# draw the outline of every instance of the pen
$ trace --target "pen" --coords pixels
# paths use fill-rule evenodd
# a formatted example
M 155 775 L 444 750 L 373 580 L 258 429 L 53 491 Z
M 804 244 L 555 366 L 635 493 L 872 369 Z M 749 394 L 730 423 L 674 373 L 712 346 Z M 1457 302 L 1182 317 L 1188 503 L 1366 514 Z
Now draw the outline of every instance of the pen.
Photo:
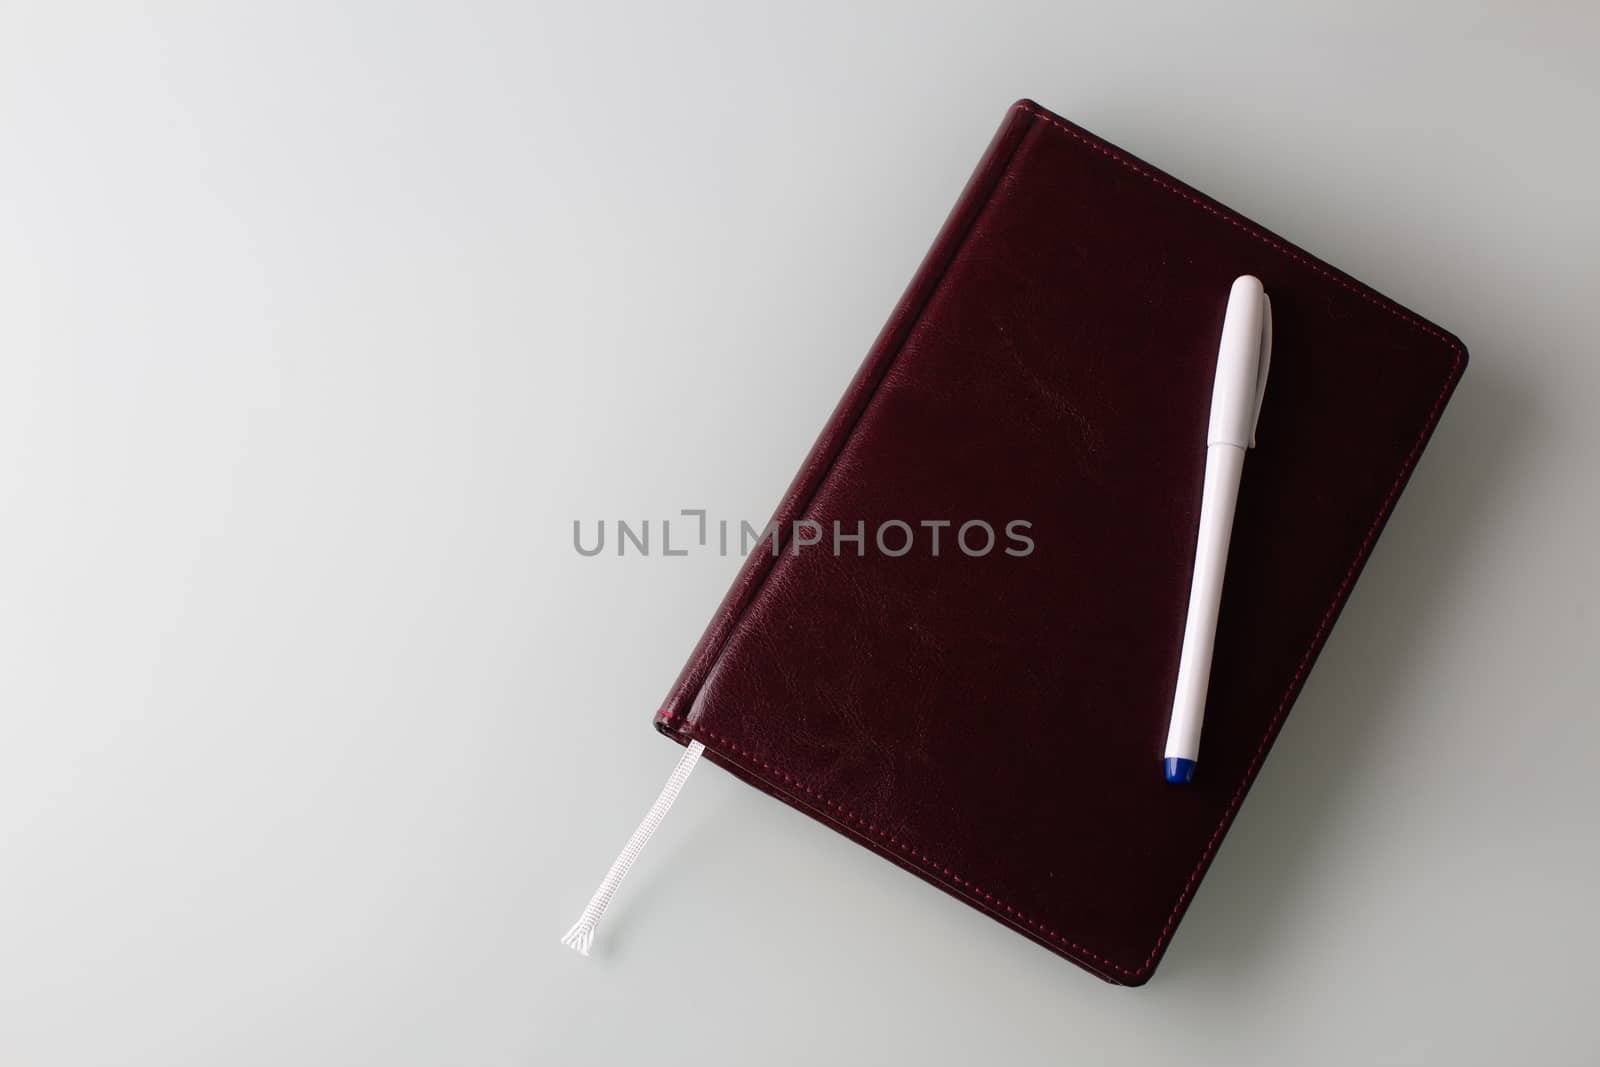
M 1255 429 L 1267 380 L 1271 354 L 1271 307 L 1260 279 L 1247 275 L 1235 279 L 1230 291 L 1218 353 L 1206 445 L 1206 458 L 1195 562 L 1173 705 L 1164 755 L 1165 780 L 1185 785 L 1192 780 L 1198 756 L 1224 576 L 1245 451 L 1255 446 Z

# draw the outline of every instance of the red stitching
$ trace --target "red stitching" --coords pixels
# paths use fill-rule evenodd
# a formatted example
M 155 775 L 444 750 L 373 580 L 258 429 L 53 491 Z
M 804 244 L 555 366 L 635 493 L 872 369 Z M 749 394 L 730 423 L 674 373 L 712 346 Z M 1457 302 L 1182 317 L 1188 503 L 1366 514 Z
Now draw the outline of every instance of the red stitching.
M 834 802 L 735 742 L 718 734 L 707 727 L 690 722 L 683 716 L 663 710 L 657 714 L 666 721 L 683 723 L 681 731 L 709 738 L 756 765 L 849 821 L 872 832 L 918 862 L 935 875 L 949 879 L 1042 933 L 1068 946 L 1081 955 L 1130 975 L 1135 973 L 1091 951 L 1011 906 L 914 847 L 881 829 L 855 812 Z
M 1341 276 L 1205 200 L 1173 184 L 1107 145 L 1072 127 L 1053 115 L 1036 109 L 1026 104 L 1018 104 L 1015 109 L 1044 120 L 1080 142 L 1146 178 L 1161 187 L 1261 241 L 1293 261 L 1305 266 L 1376 306 L 1388 311 L 1419 330 L 1447 344 L 1457 354 L 1452 373 L 1460 367 L 1460 346 L 1452 337 L 1365 288 Z
M 1178 917 L 1239 806 L 1298 689 L 1340 603 L 1356 575 L 1437 420 L 1462 367 L 1464 353 L 1456 339 L 1408 313 L 1391 302 L 1337 274 L 1245 222 L 1173 184 L 1100 141 L 1087 136 L 1052 115 L 1024 103 L 1015 109 L 1040 118 L 1077 140 L 1163 188 L 1254 237 L 1280 253 L 1401 319 L 1420 331 L 1445 343 L 1455 353 L 1451 370 L 1421 430 L 1379 508 L 1295 672 L 1235 792 L 1173 906 L 1148 956 L 1137 968 L 1129 968 L 1097 954 L 1010 905 L 867 820 L 818 793 L 750 751 L 683 716 L 663 710 L 656 714 L 667 722 L 683 723 L 683 730 L 709 737 L 854 823 L 876 834 L 921 864 L 931 874 L 957 884 L 1021 922 L 1079 954 L 1133 978 L 1147 973 L 1175 927 Z

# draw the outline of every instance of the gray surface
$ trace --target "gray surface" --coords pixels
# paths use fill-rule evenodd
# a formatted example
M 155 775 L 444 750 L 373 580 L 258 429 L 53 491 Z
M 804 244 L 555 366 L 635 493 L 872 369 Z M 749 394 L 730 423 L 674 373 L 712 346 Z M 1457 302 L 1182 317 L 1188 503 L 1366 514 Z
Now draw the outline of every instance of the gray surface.
M 1596 18 L 1571 5 L 1207 9 L 1109 3 L 635 11 L 508 5 L 10 5 L 0 20 L 0 1062 L 30 1065 L 692 1063 L 1416 1063 L 1595 1062 L 1596 700 L 1597 387 Z M 556 944 L 678 754 L 647 722 L 736 567 L 731 558 L 577 559 L 570 519 L 663 516 L 683 506 L 764 518 L 920 257 L 1006 105 L 1029 94 L 1187 179 L 1461 334 L 1474 361 L 1275 753 L 1152 985 L 1114 990 L 721 773 L 703 769 L 624 892 L 595 959 L 580 960 Z

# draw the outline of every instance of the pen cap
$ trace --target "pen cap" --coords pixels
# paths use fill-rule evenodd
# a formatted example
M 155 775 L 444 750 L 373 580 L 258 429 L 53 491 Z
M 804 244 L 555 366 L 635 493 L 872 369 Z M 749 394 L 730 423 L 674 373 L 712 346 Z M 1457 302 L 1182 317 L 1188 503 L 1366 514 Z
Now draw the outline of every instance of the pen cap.
M 1231 288 L 1219 347 L 1207 439 L 1207 444 L 1229 444 L 1245 449 L 1254 445 L 1254 431 L 1264 390 L 1270 359 L 1270 307 L 1261 280 L 1246 274 L 1236 279 Z

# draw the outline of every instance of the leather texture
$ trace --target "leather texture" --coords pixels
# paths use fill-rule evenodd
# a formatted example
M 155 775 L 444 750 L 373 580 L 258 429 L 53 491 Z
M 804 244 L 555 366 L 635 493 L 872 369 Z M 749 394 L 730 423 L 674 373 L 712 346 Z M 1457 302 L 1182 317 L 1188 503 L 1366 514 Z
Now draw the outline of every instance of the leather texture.
M 1108 981 L 1136 986 L 1149 979 L 1263 761 L 1467 362 L 1458 339 L 1203 195 L 1027 100 L 1011 109 L 939 236 L 775 513 L 783 553 L 775 560 L 764 541 L 751 554 L 655 719 L 677 741 L 702 740 L 709 759 Z M 1233 534 L 1198 772 L 1190 787 L 1165 784 L 1161 765 L 1195 550 L 1213 370 L 1229 284 L 1245 272 L 1261 277 L 1274 305 L 1275 353 L 1256 449 L 1248 453 Z M 905 557 L 833 555 L 825 543 L 794 554 L 786 531 L 797 518 L 874 529 L 886 520 L 1031 521 L 1032 555 L 969 557 L 952 549 L 950 528 L 936 557 L 924 536 Z

